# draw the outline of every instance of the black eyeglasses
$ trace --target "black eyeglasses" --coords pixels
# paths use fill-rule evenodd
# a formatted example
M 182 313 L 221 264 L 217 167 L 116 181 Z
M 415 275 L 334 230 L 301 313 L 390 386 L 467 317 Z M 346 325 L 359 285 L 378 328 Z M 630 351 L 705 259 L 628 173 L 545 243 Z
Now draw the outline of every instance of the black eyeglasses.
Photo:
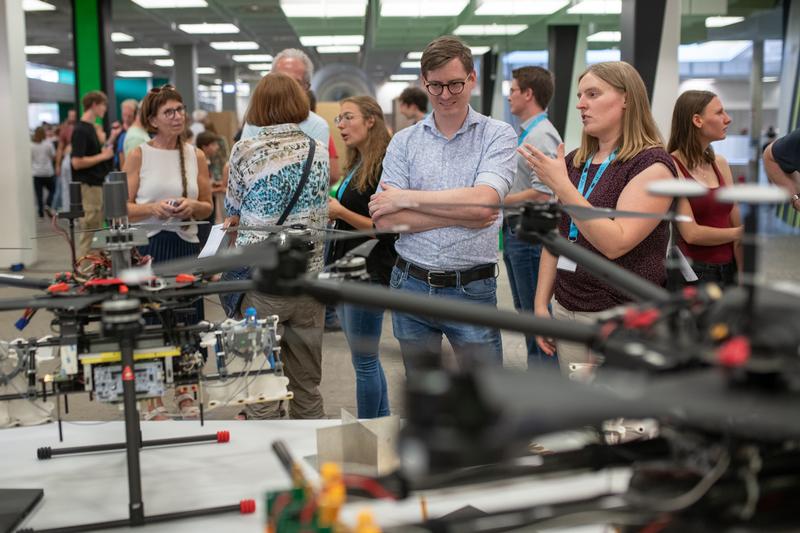
M 165 109 L 162 111 L 164 116 L 169 120 L 173 119 L 177 115 L 184 115 L 186 111 L 185 106 L 181 105 L 177 107 Z
M 425 84 L 426 89 L 430 95 L 438 96 L 442 94 L 445 87 L 451 95 L 456 95 L 462 93 L 469 78 L 469 74 L 463 81 L 456 81 L 447 83 L 431 82 Z

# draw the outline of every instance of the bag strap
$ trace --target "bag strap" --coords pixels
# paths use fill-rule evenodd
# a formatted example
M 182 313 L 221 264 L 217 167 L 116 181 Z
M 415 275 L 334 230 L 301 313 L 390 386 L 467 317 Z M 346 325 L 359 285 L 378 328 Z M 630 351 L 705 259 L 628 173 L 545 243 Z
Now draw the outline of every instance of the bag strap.
M 315 152 L 316 142 L 313 138 L 308 137 L 310 142 L 309 153 L 304 165 L 301 179 L 293 196 L 281 215 L 276 224 L 279 225 L 283 224 L 286 219 L 298 200 L 304 188 L 309 176 Z

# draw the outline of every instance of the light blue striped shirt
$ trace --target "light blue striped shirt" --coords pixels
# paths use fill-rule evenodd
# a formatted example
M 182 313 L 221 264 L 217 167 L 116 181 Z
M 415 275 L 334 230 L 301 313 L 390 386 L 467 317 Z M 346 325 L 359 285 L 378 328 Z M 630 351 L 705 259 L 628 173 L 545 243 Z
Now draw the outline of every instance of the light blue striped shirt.
M 486 185 L 496 190 L 501 201 L 509 191 L 515 177 L 517 136 L 510 125 L 481 115 L 470 107 L 465 122 L 449 141 L 436 127 L 433 112 L 420 122 L 397 133 L 390 142 L 383 161 L 382 182 L 402 189 L 423 190 L 443 190 Z M 448 270 L 464 270 L 477 265 L 498 262 L 498 228 L 501 223 L 500 219 L 489 228 L 475 229 L 453 226 L 415 233 L 401 234 L 395 244 L 396 252 L 406 260 L 429 269 Z

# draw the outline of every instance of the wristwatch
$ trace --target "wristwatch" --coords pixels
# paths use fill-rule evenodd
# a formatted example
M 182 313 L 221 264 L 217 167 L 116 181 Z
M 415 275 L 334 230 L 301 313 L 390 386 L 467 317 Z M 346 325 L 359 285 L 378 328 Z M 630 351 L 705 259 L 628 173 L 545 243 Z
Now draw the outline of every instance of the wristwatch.
M 800 200 L 800 193 L 795 193 L 795 194 L 791 196 L 791 202 L 793 203 L 798 200 Z

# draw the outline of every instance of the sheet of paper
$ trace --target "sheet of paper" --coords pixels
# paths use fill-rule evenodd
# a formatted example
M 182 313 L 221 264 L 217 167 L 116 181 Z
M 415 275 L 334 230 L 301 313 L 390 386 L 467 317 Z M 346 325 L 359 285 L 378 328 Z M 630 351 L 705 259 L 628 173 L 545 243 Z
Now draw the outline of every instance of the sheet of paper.
M 577 267 L 576 263 L 570 259 L 564 256 L 559 256 L 557 264 L 557 269 L 563 270 L 571 272 L 575 272 Z
M 212 225 L 209 236 L 205 245 L 198 256 L 198 258 L 201 258 L 215 255 L 223 242 L 226 240 L 227 233 L 223 229 L 223 223 Z
M 697 281 L 698 277 L 694 271 L 686 258 L 679 248 L 676 247 L 675 249 L 677 260 L 678 258 L 680 271 L 686 281 L 689 282 Z

